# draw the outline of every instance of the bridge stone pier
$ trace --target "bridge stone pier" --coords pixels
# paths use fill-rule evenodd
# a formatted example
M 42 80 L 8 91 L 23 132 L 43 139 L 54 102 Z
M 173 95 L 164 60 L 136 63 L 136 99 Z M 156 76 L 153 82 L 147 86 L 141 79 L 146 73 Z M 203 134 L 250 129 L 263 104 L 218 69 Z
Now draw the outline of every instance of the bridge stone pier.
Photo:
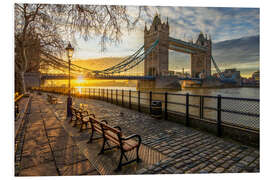
M 148 81 L 144 80 L 138 80 L 137 88 L 142 89 L 179 89 L 180 85 L 179 80 L 175 77 L 168 77 L 169 73 L 169 49 L 179 52 L 184 53 L 190 54 L 191 60 L 191 78 L 201 78 L 203 79 L 211 75 L 211 65 L 212 43 L 211 38 L 208 38 L 207 35 L 200 33 L 196 42 L 187 42 L 177 39 L 173 38 L 169 36 L 169 24 L 167 18 L 167 22 L 161 22 L 160 16 L 156 15 L 149 29 L 145 24 L 144 35 L 144 47 L 146 51 L 149 47 L 153 44 L 155 40 L 159 39 L 159 43 L 146 58 L 144 61 L 144 76 L 154 76 L 155 80 Z

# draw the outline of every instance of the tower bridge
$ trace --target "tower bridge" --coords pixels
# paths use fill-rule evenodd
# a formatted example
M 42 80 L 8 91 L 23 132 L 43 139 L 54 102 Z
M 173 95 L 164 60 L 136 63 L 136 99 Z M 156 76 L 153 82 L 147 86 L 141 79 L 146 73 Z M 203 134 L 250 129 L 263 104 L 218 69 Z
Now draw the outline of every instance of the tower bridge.
M 149 28 L 145 24 L 144 35 L 144 45 L 139 48 L 136 52 L 119 63 L 113 66 L 103 70 L 91 70 L 72 64 L 73 67 L 84 74 L 85 79 L 119 79 L 138 80 L 137 88 L 144 89 L 167 89 L 165 88 L 176 89 L 180 87 L 179 81 L 186 81 L 192 84 L 196 84 L 201 85 L 201 82 L 206 78 L 211 76 L 211 60 L 212 60 L 218 72 L 220 72 L 212 56 L 212 43 L 211 38 L 207 37 L 207 35 L 200 33 L 195 43 L 191 42 L 187 42 L 169 36 L 169 29 L 170 27 L 167 18 L 167 22 L 162 22 L 159 16 L 157 14 L 154 18 L 152 23 Z M 182 78 L 169 75 L 169 50 L 188 54 L 190 55 L 191 73 L 191 77 Z M 125 75 L 120 74 L 135 68 L 142 62 L 144 63 L 144 71 L 143 76 Z M 64 74 L 60 75 L 46 74 L 41 74 L 40 78 L 43 81 L 47 79 L 66 79 L 69 77 Z M 57 60 L 62 60 L 54 57 Z M 49 58 L 52 58 L 51 54 Z M 114 75 L 119 74 L 121 75 Z
M 192 43 L 183 41 L 182 40 L 173 38 L 169 36 L 169 27 L 168 18 L 166 23 L 164 22 L 162 23 L 158 15 L 156 15 L 149 30 L 145 24 L 144 37 L 144 48 L 147 49 L 157 38 L 160 41 L 156 48 L 152 52 L 149 56 L 147 56 L 144 62 L 144 75 L 164 76 L 168 75 L 168 64 L 169 66 L 168 60 L 169 58 L 168 53 L 169 49 L 179 52 L 186 53 L 191 55 L 191 78 L 198 78 L 201 73 L 206 77 L 211 75 L 211 65 L 212 45 L 212 41 L 206 37 L 201 33 L 198 37 L 196 43 Z
M 191 78 L 188 80 L 192 81 L 192 78 L 206 77 L 211 76 L 211 63 L 212 45 L 212 41 L 206 37 L 201 33 L 198 37 L 196 43 L 186 42 L 179 39 L 176 39 L 169 36 L 169 24 L 167 18 L 167 22 L 161 22 L 160 16 L 156 15 L 149 29 L 145 24 L 144 35 L 144 50 L 148 49 L 155 40 L 159 38 L 159 43 L 146 58 L 144 62 L 144 76 L 156 76 L 155 83 L 150 83 L 144 80 L 138 81 L 138 87 L 141 88 L 177 88 L 179 85 L 179 78 L 171 78 L 169 77 L 165 79 L 160 77 L 168 76 L 169 72 L 169 50 L 190 54 L 191 58 Z M 193 81 L 196 83 L 198 81 Z

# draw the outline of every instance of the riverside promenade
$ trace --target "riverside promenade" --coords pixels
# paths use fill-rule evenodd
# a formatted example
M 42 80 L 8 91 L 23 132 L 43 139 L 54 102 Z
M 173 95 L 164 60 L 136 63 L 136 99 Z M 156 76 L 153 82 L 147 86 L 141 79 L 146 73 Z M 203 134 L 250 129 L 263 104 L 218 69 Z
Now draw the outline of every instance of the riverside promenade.
M 125 135 L 138 134 L 142 137 L 142 141 L 143 147 L 141 151 L 142 162 L 136 165 L 136 163 L 126 166 L 120 174 L 171 174 L 194 173 L 227 173 L 250 172 L 259 172 L 259 149 L 241 144 L 228 139 L 220 138 L 210 134 L 190 128 L 184 126 L 173 122 L 155 119 L 148 115 L 102 101 L 90 99 L 73 98 L 75 105 L 87 104 L 89 110 L 100 120 L 107 120 L 110 125 L 114 126 L 119 125 Z M 58 95 L 58 103 L 54 105 L 47 102 L 47 96 L 45 92 L 40 95 L 33 93 L 30 107 L 26 123 L 26 127 L 21 129 L 19 133 L 24 134 L 21 144 L 22 147 L 17 151 L 16 165 L 15 172 L 17 176 L 46 175 L 87 175 L 110 174 L 116 174 L 107 167 L 110 160 L 109 155 L 102 159 L 97 157 L 96 148 L 99 144 L 85 145 L 90 135 L 87 130 L 81 133 L 78 132 L 79 129 L 70 125 L 66 119 L 66 96 Z

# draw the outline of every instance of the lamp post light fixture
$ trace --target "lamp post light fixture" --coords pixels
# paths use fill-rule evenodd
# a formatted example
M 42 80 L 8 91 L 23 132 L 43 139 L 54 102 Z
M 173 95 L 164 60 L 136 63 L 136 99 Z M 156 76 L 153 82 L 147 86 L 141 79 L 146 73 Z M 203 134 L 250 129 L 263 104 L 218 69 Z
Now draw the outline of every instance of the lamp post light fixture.
M 74 49 L 71 45 L 69 41 L 69 43 L 68 46 L 65 48 L 68 59 L 69 74 L 68 89 L 67 107 L 67 117 L 71 117 L 72 114 L 71 109 L 72 103 L 71 92 L 70 83 L 71 85 L 70 81 L 71 77 L 70 76 L 70 68 L 71 60 L 73 55 Z

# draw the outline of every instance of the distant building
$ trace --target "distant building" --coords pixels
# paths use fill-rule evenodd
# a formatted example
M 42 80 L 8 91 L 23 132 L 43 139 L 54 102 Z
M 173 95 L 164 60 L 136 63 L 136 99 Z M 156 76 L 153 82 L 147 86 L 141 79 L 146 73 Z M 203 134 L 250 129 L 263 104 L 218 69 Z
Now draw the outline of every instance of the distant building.
M 191 75 L 187 72 L 184 71 L 184 68 L 182 68 L 182 72 L 176 71 L 175 72 L 175 76 L 181 77 L 182 78 L 191 77 Z
M 221 74 L 224 78 L 228 78 L 241 79 L 240 72 L 241 71 L 237 71 L 234 67 L 233 69 L 225 69 L 223 73 L 222 71 Z M 214 77 L 219 77 L 219 74 L 218 73 L 214 73 L 213 76 Z
M 240 79 L 241 78 L 240 73 L 240 71 L 237 71 L 236 68 L 232 68 L 234 69 L 225 69 L 224 73 L 223 71 L 222 73 L 223 77 L 228 78 Z

